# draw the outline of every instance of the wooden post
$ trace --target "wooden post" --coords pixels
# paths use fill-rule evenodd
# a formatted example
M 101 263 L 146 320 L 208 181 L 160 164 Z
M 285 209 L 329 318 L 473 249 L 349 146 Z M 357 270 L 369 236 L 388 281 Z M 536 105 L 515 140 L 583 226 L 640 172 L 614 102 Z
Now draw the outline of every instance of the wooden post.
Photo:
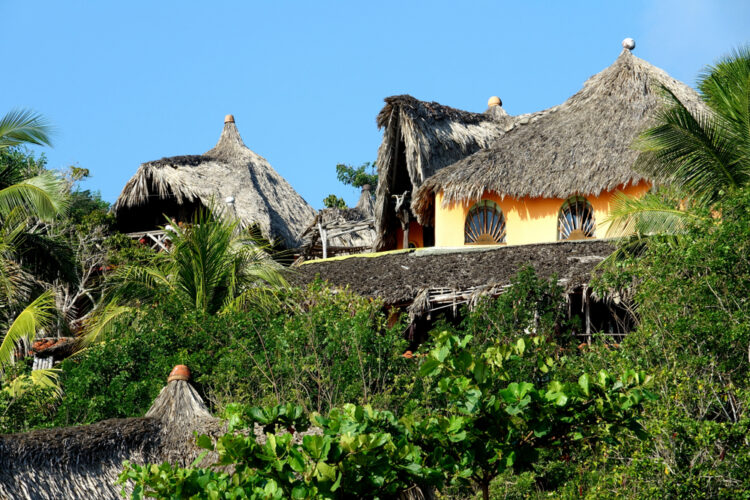
M 404 221 L 402 221 L 403 235 L 403 248 L 408 250 L 409 246 L 409 213 L 410 212 L 406 211 Z
M 322 254 L 323 259 L 327 259 L 327 249 L 328 245 L 327 240 L 327 230 L 325 229 L 321 229 L 322 249 Z
M 584 287 L 584 294 L 583 301 L 584 299 L 585 320 L 586 336 L 589 347 L 592 343 L 591 331 L 590 308 L 589 292 L 587 288 L 588 287 Z

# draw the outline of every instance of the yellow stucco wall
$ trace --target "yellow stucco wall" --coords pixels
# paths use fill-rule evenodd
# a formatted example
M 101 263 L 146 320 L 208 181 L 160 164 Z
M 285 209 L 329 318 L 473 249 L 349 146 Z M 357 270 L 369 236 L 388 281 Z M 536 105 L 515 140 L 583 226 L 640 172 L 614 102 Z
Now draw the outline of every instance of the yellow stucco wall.
M 410 220 L 409 225 L 409 243 L 413 244 L 417 248 L 422 248 L 424 245 L 423 233 L 423 229 L 421 225 L 417 222 L 413 220 Z M 397 238 L 396 240 L 397 244 L 396 249 L 403 249 L 403 230 L 399 227 L 397 230 Z
M 506 219 L 506 244 L 511 245 L 548 242 L 557 241 L 557 222 L 560 209 L 565 200 L 554 198 L 528 198 L 518 199 L 507 197 L 503 199 L 495 193 L 486 192 L 482 199 L 494 201 L 500 207 Z M 473 203 L 455 203 L 443 208 L 443 192 L 436 194 L 435 207 L 435 246 L 440 247 L 464 246 L 464 229 L 465 219 Z M 613 191 L 605 192 L 596 197 L 592 196 L 585 197 L 593 207 L 596 226 L 595 237 L 601 238 L 606 236 L 608 225 L 601 222 L 608 216 L 615 192 L 621 191 L 631 196 L 643 196 L 651 186 L 645 181 L 636 185 L 632 185 Z

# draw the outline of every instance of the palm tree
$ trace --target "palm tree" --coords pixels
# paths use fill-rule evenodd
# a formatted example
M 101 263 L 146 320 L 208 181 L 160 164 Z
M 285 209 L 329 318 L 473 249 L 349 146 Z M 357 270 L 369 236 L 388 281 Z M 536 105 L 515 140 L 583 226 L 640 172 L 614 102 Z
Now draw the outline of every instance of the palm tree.
M 166 227 L 171 245 L 170 251 L 155 255 L 153 261 L 146 265 L 129 265 L 117 269 L 111 278 L 106 302 L 93 317 L 87 329 L 86 341 L 94 341 L 110 330 L 115 319 L 139 304 L 148 304 L 165 297 L 182 305 L 186 308 L 210 314 L 243 309 L 249 304 L 263 305 L 275 300 L 273 292 L 287 285 L 281 266 L 270 257 L 262 243 L 248 231 L 240 229 L 239 221 L 214 216 L 207 210 L 197 212 L 192 224 L 182 227 L 173 222 Z
M 636 233 L 645 234 L 679 232 L 690 219 L 711 217 L 699 214 L 709 212 L 714 205 L 737 190 L 750 184 L 750 45 L 736 50 L 713 66 L 707 67 L 699 78 L 699 92 L 706 105 L 705 109 L 690 109 L 668 90 L 663 88 L 667 105 L 657 116 L 657 124 L 641 134 L 635 145 L 642 152 L 634 167 L 660 185 L 670 186 L 653 192 L 638 200 L 620 195 L 610 216 L 610 234 Z
M 25 306 L 31 292 L 30 284 L 33 280 L 18 262 L 18 250 L 31 220 L 50 221 L 63 212 L 66 206 L 66 199 L 63 182 L 50 171 L 7 185 L 0 190 L 0 304 L 2 308 L 0 323 L 5 331 L 0 342 L 0 380 L 6 368 L 14 359 L 14 352 L 19 344 L 28 344 L 40 330 L 48 327 L 55 310 L 54 296 L 50 291 L 44 292 Z M 39 115 L 29 111 L 20 110 L 10 112 L 0 119 L 0 151 L 25 144 L 50 145 L 50 128 L 47 122 Z M 32 383 L 48 386 L 54 385 L 54 371 L 46 371 L 31 377 Z M 6 385 L 19 392 L 18 384 Z

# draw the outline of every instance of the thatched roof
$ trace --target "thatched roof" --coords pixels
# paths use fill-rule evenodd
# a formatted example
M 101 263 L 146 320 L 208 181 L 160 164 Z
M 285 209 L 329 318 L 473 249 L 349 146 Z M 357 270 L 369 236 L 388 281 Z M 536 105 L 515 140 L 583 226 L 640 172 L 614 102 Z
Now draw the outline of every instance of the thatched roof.
M 412 209 L 422 224 L 432 224 L 435 193 L 443 191 L 445 203 L 480 199 L 485 189 L 513 197 L 545 197 L 566 198 L 574 194 L 593 195 L 644 180 L 643 176 L 631 169 L 639 153 L 632 147 L 634 139 L 652 122 L 656 112 L 663 104 L 662 85 L 691 107 L 701 106 L 697 93 L 686 85 L 670 77 L 662 70 L 633 55 L 625 48 L 612 65 L 587 80 L 581 90 L 560 105 L 516 121 L 510 130 L 493 144 L 443 169 L 424 182 L 412 200 Z
M 375 214 L 378 236 L 376 247 L 382 248 L 393 243 L 386 240 L 394 238 L 394 234 L 387 230 L 398 225 L 393 206 L 392 195 L 401 194 L 407 190 L 413 193 L 424 181 L 441 169 L 489 145 L 509 127 L 513 120 L 500 106 L 493 106 L 484 113 L 475 113 L 459 110 L 432 102 L 420 101 L 408 95 L 401 95 L 385 98 L 386 104 L 377 117 L 377 125 L 384 130 L 383 140 L 378 150 L 377 165 L 379 178 Z
M 0 498 L 27 499 L 89 498 L 104 499 L 120 499 L 120 486 L 114 485 L 126 459 L 139 464 L 167 461 L 187 466 L 197 457 L 200 451 L 194 444 L 193 431 L 215 435 L 222 431 L 224 424 L 210 416 L 200 397 L 186 380 L 172 380 L 162 391 L 145 418 L 113 419 L 89 425 L 39 430 L 20 434 L 0 435 Z
M 198 202 L 207 207 L 224 206 L 227 199 L 234 199 L 234 207 L 229 207 L 225 212 L 238 217 L 246 225 L 257 224 L 266 238 L 279 239 L 289 248 L 298 246 L 300 234 L 316 211 L 272 168 L 268 161 L 245 146 L 235 125 L 234 118 L 228 115 L 219 140 L 215 147 L 202 155 L 177 156 L 144 163 L 126 185 L 112 208 L 119 221 L 138 218 L 144 207 L 159 211 L 164 206 L 157 203 L 165 200 L 180 205 Z
M 327 244 L 328 256 L 366 252 L 372 248 L 375 239 L 374 218 L 374 206 L 369 185 L 364 185 L 359 200 L 356 206 L 350 209 L 328 208 L 319 211 L 302 235 L 301 259 L 305 260 L 322 255 L 321 229 L 327 234 Z
M 373 255 L 344 257 L 338 260 L 311 261 L 300 265 L 293 277 L 299 285 L 310 283 L 318 277 L 337 287 L 346 287 L 363 296 L 382 298 L 387 305 L 409 305 L 430 289 L 449 289 L 457 291 L 480 288 L 486 289 L 508 285 L 518 270 L 527 265 L 531 265 L 539 275 L 546 278 L 556 275 L 569 291 L 589 281 L 592 269 L 614 250 L 612 243 L 605 240 L 583 240 L 574 242 L 565 241 L 552 243 L 511 246 L 470 247 L 458 249 L 419 249 Z
M 184 467 L 190 466 L 203 451 L 195 445 L 194 432 L 215 438 L 226 432 L 226 422 L 212 417 L 200 396 L 188 381 L 189 372 L 185 366 L 177 365 L 144 418 L 111 419 L 88 425 L 37 430 L 25 433 L 0 435 L 0 499 L 48 500 L 65 499 L 123 499 L 120 493 L 122 486 L 115 485 L 125 460 L 138 464 L 169 462 Z M 294 432 L 293 439 L 299 444 L 306 434 L 320 434 L 320 429 L 314 427 L 302 432 Z M 217 455 L 212 452 L 203 457 L 200 466 L 207 467 L 216 462 Z M 259 443 L 264 443 L 266 438 L 263 428 L 256 423 L 254 433 Z M 126 484 L 126 490 L 132 488 L 132 484 Z

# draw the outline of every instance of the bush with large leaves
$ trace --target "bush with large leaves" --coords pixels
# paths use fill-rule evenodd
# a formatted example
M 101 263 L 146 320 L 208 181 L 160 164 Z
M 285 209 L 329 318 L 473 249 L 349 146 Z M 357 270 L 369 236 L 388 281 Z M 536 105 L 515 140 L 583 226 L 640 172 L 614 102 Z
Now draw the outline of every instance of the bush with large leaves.
M 502 344 L 487 348 L 480 356 L 472 356 L 467 348 L 470 337 L 459 338 L 446 332 L 437 337 L 435 347 L 424 359 L 418 376 L 436 377 L 438 390 L 446 393 L 449 404 L 425 418 L 409 415 L 397 419 L 391 412 L 353 405 L 332 411 L 325 418 L 316 413 L 310 422 L 301 415 L 301 408 L 234 409 L 230 417 L 230 432 L 214 443 L 206 436 L 198 437 L 198 445 L 218 453 L 217 466 L 223 469 L 185 469 L 167 464 L 139 466 L 127 464 L 120 481 L 134 481 L 133 499 L 148 496 L 160 498 L 212 496 L 216 498 L 391 498 L 417 485 L 423 490 L 443 487 L 448 483 L 480 490 L 487 500 L 491 480 L 504 470 L 521 471 L 534 465 L 539 449 L 554 448 L 560 454 L 603 438 L 613 443 L 624 430 L 643 435 L 638 421 L 643 400 L 651 395 L 643 386 L 649 381 L 642 372 L 628 371 L 616 380 L 604 371 L 593 377 L 583 373 L 576 382 L 513 381 L 497 392 L 497 383 L 509 375 L 503 366 L 512 357 L 536 356 L 533 347 L 543 341 L 540 337 L 518 337 L 513 344 Z M 280 427 L 306 430 L 311 424 L 319 427 L 320 435 L 307 435 L 297 444 L 290 434 L 278 435 L 273 432 Z M 251 428 L 257 422 L 266 429 L 265 444 L 257 443 L 255 433 L 234 432 L 238 428 Z

